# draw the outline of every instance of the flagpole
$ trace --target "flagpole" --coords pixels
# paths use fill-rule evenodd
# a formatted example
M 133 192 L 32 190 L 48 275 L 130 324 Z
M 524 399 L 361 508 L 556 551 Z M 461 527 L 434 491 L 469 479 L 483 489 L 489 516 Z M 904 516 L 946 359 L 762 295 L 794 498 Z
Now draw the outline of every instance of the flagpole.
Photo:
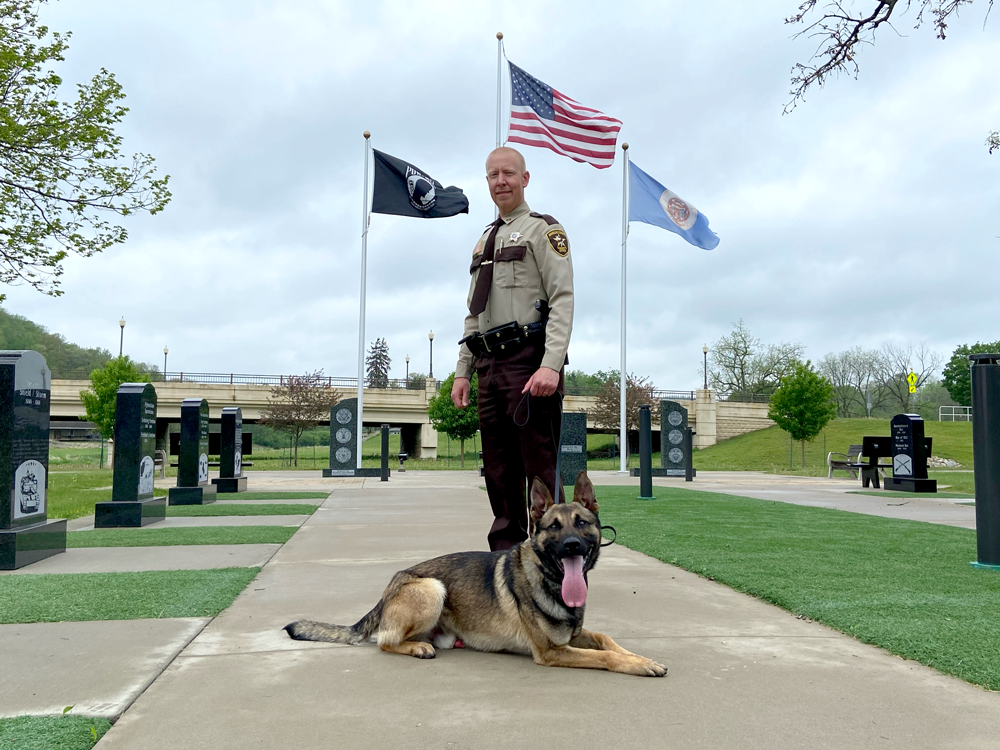
M 626 461 L 627 457 L 626 400 L 626 266 L 628 225 L 628 176 L 629 170 L 628 143 L 622 143 L 623 155 L 623 188 L 621 274 L 621 294 L 620 373 L 620 473 L 627 473 Z
M 501 101 L 502 79 L 502 46 L 503 32 L 497 32 L 496 37 L 498 42 L 497 65 L 497 93 L 496 116 L 496 148 L 501 147 Z
M 368 185 L 368 168 L 370 144 L 370 132 L 366 130 L 363 134 L 365 141 L 365 157 L 363 191 L 363 218 L 362 241 L 360 297 L 358 362 L 357 397 L 357 423 L 356 450 L 357 468 L 361 468 L 363 421 L 363 400 L 365 337 L 367 237 L 369 225 Z

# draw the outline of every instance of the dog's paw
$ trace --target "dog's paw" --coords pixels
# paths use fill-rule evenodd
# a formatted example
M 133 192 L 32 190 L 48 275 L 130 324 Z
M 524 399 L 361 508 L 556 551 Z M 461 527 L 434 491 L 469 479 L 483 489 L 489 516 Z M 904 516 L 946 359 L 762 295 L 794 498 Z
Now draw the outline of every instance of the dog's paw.
M 429 643 L 418 642 L 413 645 L 410 650 L 410 655 L 422 659 L 432 659 L 436 657 L 436 652 L 433 646 Z
M 668 669 L 667 667 L 649 659 L 643 659 L 643 664 L 640 666 L 643 671 L 637 672 L 640 676 L 663 677 L 667 675 Z

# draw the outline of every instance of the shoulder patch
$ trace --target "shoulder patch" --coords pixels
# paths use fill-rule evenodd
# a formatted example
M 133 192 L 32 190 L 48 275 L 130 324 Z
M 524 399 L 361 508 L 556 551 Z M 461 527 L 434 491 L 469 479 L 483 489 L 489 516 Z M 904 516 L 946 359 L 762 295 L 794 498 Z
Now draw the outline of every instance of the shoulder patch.
M 480 255 L 483 251 L 482 243 L 483 242 L 482 237 L 477 243 L 474 249 L 473 253 L 473 257 Z
M 537 212 L 531 212 L 529 215 L 536 218 L 540 218 L 546 221 L 549 226 L 559 224 L 559 223 L 555 218 L 550 215 L 546 214 L 542 214 Z
M 569 242 L 564 231 L 560 229 L 552 229 L 545 234 L 551 247 L 555 253 L 561 257 L 567 256 L 569 252 Z

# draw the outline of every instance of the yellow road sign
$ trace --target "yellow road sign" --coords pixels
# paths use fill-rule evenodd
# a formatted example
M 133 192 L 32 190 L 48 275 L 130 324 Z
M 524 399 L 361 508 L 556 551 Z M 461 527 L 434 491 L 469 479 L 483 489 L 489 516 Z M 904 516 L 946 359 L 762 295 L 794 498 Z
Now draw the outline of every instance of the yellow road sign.
M 907 376 L 907 381 L 911 388 L 911 392 L 913 392 L 913 388 L 915 388 L 918 378 L 918 377 L 915 373 L 911 371 Z

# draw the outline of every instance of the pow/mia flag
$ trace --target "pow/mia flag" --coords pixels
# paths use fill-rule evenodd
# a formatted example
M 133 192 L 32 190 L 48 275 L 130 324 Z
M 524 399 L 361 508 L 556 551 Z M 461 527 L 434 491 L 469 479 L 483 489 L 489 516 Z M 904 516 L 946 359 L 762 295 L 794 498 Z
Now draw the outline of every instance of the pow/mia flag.
M 422 218 L 441 218 L 469 212 L 469 201 L 461 189 L 453 186 L 445 187 L 418 168 L 400 159 L 373 149 L 375 165 L 372 212 Z

